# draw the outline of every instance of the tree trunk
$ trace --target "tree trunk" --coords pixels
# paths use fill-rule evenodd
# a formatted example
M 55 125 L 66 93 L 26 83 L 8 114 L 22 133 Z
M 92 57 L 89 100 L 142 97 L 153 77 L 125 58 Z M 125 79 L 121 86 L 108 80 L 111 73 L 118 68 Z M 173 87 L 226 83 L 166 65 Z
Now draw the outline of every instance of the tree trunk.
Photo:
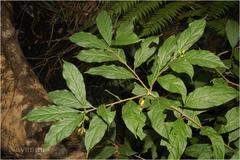
M 31 123 L 22 120 L 22 117 L 35 106 L 43 105 L 48 103 L 46 92 L 41 85 L 31 69 L 27 63 L 22 53 L 18 40 L 17 33 L 10 20 L 12 9 L 10 3 L 2 2 L 1 9 L 1 65 L 0 63 L 1 71 L 1 139 L 1 147 L 2 151 L 15 157 L 26 157 L 31 156 L 35 157 L 37 152 L 38 147 L 40 147 L 42 143 L 44 134 L 46 129 L 42 129 L 48 124 L 39 124 Z
M 62 145 L 58 145 L 47 153 L 44 153 L 41 147 L 42 146 L 44 137 L 49 127 L 49 123 L 32 123 L 22 120 L 22 117 L 35 107 L 48 104 L 47 94 L 35 75 L 26 61 L 19 45 L 17 33 L 11 21 L 12 5 L 8 2 L 2 2 L 1 7 L 1 59 L 0 63 L 1 73 L 1 151 L 12 158 L 62 158 L 67 155 L 69 156 L 66 147 Z M 80 151 L 76 158 L 85 158 L 84 152 Z M 79 140 L 74 139 L 75 143 L 79 143 Z

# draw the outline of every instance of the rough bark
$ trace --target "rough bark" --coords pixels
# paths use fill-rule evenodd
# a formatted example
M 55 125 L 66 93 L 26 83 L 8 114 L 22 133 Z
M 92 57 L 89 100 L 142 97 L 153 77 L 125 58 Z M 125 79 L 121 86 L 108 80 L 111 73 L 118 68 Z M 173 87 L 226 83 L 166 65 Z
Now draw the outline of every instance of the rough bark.
M 35 75 L 26 61 L 18 42 L 17 33 L 11 21 L 11 16 L 12 10 L 11 3 L 7 2 L 2 2 L 1 7 L 1 57 L 0 61 L 1 75 L 1 151 L 14 158 L 63 158 L 67 155 L 71 157 L 71 151 L 66 149 L 68 148 L 72 149 L 70 145 L 65 146 L 61 143 L 48 152 L 43 152 L 42 147 L 44 137 L 49 127 L 49 123 L 32 123 L 22 120 L 22 117 L 35 107 L 48 104 L 47 94 Z M 74 143 L 75 149 L 80 150 L 79 154 L 74 158 L 83 158 L 85 155 L 80 145 L 76 145 L 79 141 L 75 136 Z M 74 140 L 71 137 L 69 141 Z
M 48 103 L 47 97 L 44 88 L 43 88 L 27 63 L 23 55 L 20 47 L 18 42 L 17 33 L 10 20 L 11 14 L 12 9 L 10 3 L 5 3 L 3 2 L 1 6 L 1 65 L 0 63 L 1 71 L 1 138 L 1 149 L 5 152 L 16 157 L 25 157 L 30 154 L 34 155 L 33 150 L 37 150 L 41 143 L 43 139 L 44 132 L 44 128 L 48 124 L 39 124 L 31 123 L 22 120 L 22 117 L 35 106 L 43 105 Z

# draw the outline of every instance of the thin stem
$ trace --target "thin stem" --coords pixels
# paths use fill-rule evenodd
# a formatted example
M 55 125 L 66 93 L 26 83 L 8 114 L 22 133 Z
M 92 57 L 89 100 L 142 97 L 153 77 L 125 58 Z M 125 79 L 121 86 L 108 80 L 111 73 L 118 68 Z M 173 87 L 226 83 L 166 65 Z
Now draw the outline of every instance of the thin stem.
M 162 73 L 168 69 L 170 63 L 178 57 L 174 57 L 161 69 L 160 70 L 158 74 L 153 81 L 151 85 L 149 90 L 150 90 L 151 93 L 154 83 L 158 80 L 157 79 Z
M 146 160 L 142 157 L 137 155 L 133 155 L 136 157 L 142 160 Z
M 236 87 L 240 88 L 240 85 L 233 82 L 232 82 L 225 77 L 218 69 L 215 69 L 218 73 L 219 74 L 221 75 L 224 80 L 225 80 L 230 84 L 234 86 L 238 86 Z
M 225 147 L 232 151 L 235 151 L 233 148 L 226 144 L 224 144 Z
M 204 127 L 189 116 L 177 108 L 173 106 L 170 106 L 172 109 L 178 112 L 188 119 L 189 120 L 195 124 L 200 128 Z M 229 146 L 230 145 L 224 144 L 225 147 L 232 151 L 234 151 L 234 149 Z
M 123 102 L 135 99 L 139 98 L 145 95 L 146 94 L 142 95 L 139 95 L 128 98 L 111 103 L 105 105 L 108 107 L 109 106 L 112 106 Z
M 112 50 L 113 49 L 107 48 L 108 51 L 113 53 L 119 60 L 119 61 L 125 65 L 128 69 L 129 70 L 133 73 L 135 77 L 141 84 L 148 92 L 149 93 L 150 93 L 149 88 L 148 90 L 148 86 L 147 88 L 146 86 L 136 73 L 124 60 L 121 60 L 123 59 Z
M 216 55 L 219 56 L 219 57 L 231 51 L 229 50 L 227 50 L 222 52 L 218 54 Z
M 131 100 L 139 98 L 146 95 L 147 94 L 142 94 L 144 95 L 139 95 L 124 99 L 111 103 L 105 105 L 106 107 L 110 107 L 117 104 L 125 102 Z M 94 108 L 87 110 L 86 113 L 88 113 L 96 110 L 98 108 Z
M 197 122 L 192 118 L 179 109 L 173 106 L 170 106 L 172 109 L 178 112 L 188 119 L 189 120 L 195 124 L 200 128 L 202 128 L 202 125 Z

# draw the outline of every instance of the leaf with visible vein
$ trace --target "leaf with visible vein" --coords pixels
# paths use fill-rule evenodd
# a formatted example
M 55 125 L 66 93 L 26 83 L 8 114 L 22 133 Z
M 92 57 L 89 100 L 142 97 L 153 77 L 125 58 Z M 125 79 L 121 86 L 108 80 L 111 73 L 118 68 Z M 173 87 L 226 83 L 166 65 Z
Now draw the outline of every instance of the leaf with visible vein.
M 235 89 L 231 87 L 224 85 L 216 85 L 212 86 L 207 86 L 201 87 L 196 89 L 187 96 L 185 106 L 189 108 L 198 109 L 205 109 L 213 107 L 218 106 L 227 102 L 237 97 L 238 95 L 238 91 Z
M 45 106 L 40 108 L 36 108 L 29 112 L 24 118 L 30 121 L 39 122 L 44 122 L 60 120 L 64 118 L 71 117 L 79 113 L 79 111 L 68 107 L 60 106 L 50 105 L 52 106 Z
M 185 102 L 185 99 L 187 94 L 187 90 L 185 86 L 185 85 L 181 79 L 171 74 L 166 74 L 168 75 L 160 76 L 162 77 L 158 78 L 158 82 L 162 87 L 170 92 L 174 93 L 178 93 L 182 95 L 183 102 Z
M 103 41 L 99 39 L 94 35 L 90 33 L 86 32 L 80 32 L 73 34 L 70 38 L 69 36 L 70 41 L 78 45 L 79 46 L 86 48 L 93 48 L 106 49 L 108 47 L 106 43 Z
M 112 35 L 112 29 L 113 29 L 112 25 L 112 21 L 110 15 L 105 11 L 101 11 L 98 15 L 96 19 L 96 23 L 99 31 L 106 42 L 110 45 L 111 45 Z
M 102 139 L 107 129 L 107 124 L 100 118 L 96 115 L 95 115 L 90 122 L 90 124 L 88 130 L 86 132 L 85 138 L 84 140 L 87 151 L 88 152 Z
M 89 108 L 90 106 L 89 102 L 86 99 L 86 94 L 84 81 L 82 75 L 76 66 L 71 63 L 64 61 L 63 68 L 63 76 L 66 81 L 67 85 L 72 92 L 78 100 L 81 105 L 85 107 L 83 108 Z
M 170 66 L 172 70 L 178 73 L 185 73 L 189 75 L 192 80 L 194 74 L 194 70 L 193 67 L 186 59 L 182 58 L 179 58 L 170 63 Z
M 129 101 L 123 106 L 122 110 L 122 114 L 123 120 L 127 127 L 135 136 L 136 137 L 138 136 L 142 141 L 146 135 L 143 131 L 143 128 L 145 125 L 146 118 L 144 114 L 142 113 L 141 108 L 141 107 L 134 102 L 133 101 Z
M 84 108 L 84 106 L 81 106 L 81 104 L 79 102 L 71 92 L 67 90 L 56 90 L 54 91 L 48 92 L 48 97 L 57 105 L 69 107 L 74 108 Z
M 202 128 L 201 129 L 200 134 L 203 135 L 208 136 L 210 139 L 212 143 L 213 151 L 213 157 L 216 159 L 224 159 L 225 151 L 224 143 L 223 138 L 212 128 L 207 126 Z
M 86 72 L 84 72 L 92 75 L 97 75 L 102 76 L 109 79 L 133 79 L 134 77 L 134 75 L 132 73 L 125 69 L 125 68 L 113 65 L 101 65 L 103 66 L 95 67 L 90 69 Z
M 144 40 L 141 44 L 141 48 L 138 49 L 135 54 L 134 59 L 135 59 L 134 62 L 134 68 L 137 68 L 138 67 L 143 63 L 150 57 L 151 57 L 156 50 L 156 47 L 150 47 L 150 44 L 153 43 L 158 43 L 159 39 L 160 38 L 153 36 L 155 37 L 151 37 L 144 39 Z
M 118 61 L 118 58 L 117 57 L 113 55 L 114 54 L 110 52 L 105 50 L 97 49 L 90 49 L 88 50 L 83 50 L 75 57 L 77 58 L 81 61 L 92 63 L 92 62 L 96 62 L 100 63 L 101 62 L 114 61 Z
M 196 65 L 203 66 L 201 67 L 215 68 L 220 67 L 227 68 L 220 59 L 220 58 L 213 53 L 209 51 L 205 50 L 191 50 L 186 53 L 185 52 L 184 58 L 188 60 L 191 64 Z
M 76 116 L 77 115 L 70 117 L 62 119 L 64 120 L 59 121 L 55 124 L 52 125 L 49 130 L 45 137 L 44 141 L 44 145 L 47 149 L 48 148 L 52 146 L 55 145 L 64 139 L 71 135 L 71 134 L 81 122 L 83 119 L 83 115 L 81 114 L 78 115 Z

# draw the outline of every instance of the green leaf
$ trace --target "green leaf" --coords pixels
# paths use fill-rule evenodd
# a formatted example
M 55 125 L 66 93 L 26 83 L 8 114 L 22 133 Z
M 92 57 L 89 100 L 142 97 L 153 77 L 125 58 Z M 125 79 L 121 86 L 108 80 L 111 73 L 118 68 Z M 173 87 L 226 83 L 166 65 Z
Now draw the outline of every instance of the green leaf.
M 96 62 L 100 63 L 101 62 L 114 61 L 118 61 L 118 58 L 117 57 L 113 55 L 114 54 L 110 52 L 105 50 L 95 49 L 90 49 L 88 50 L 83 50 L 75 57 L 77 58 L 81 61 L 92 63 L 92 62 Z
M 189 116 L 193 120 L 200 125 L 201 125 L 201 123 L 197 115 L 201 113 L 199 113 L 200 111 L 193 110 L 183 109 L 183 113 Z M 188 125 L 189 125 L 195 128 L 199 128 L 201 127 L 197 125 L 190 120 L 188 120 Z
M 213 157 L 216 159 L 224 159 L 225 151 L 224 142 L 222 138 L 213 128 L 207 126 L 202 128 L 201 129 L 200 134 L 203 135 L 208 136 L 210 139 L 212 143 L 213 151 Z
M 44 142 L 45 147 L 47 147 L 47 148 L 57 144 L 58 143 L 64 139 L 71 135 L 71 134 L 80 123 L 83 119 L 83 115 L 81 114 L 70 117 L 62 119 L 64 120 L 59 121 L 55 124 L 51 126 L 48 132 L 45 137 Z
M 90 159 L 106 159 L 112 156 L 116 151 L 115 147 L 111 146 L 106 146 L 103 148 L 98 148 L 91 152 L 90 157 Z
M 165 118 L 166 118 L 166 114 L 163 113 L 163 111 L 171 106 L 177 106 L 175 107 L 181 106 L 181 103 L 178 101 L 168 99 L 163 97 L 159 97 L 159 98 L 154 99 L 150 108 L 150 111 L 148 112 L 148 116 L 151 122 L 153 129 L 160 135 L 168 139 L 169 137 L 168 132 L 169 134 L 167 123 L 164 122 Z
M 194 73 L 194 71 L 193 66 L 185 59 L 181 58 L 177 58 L 179 59 L 176 59 L 172 62 L 170 64 L 171 69 L 176 72 L 179 73 L 185 73 L 189 75 L 192 80 Z
M 232 54 L 233 58 L 239 62 L 240 62 L 239 56 L 239 52 L 238 48 L 233 48 L 232 50 Z
M 212 150 L 211 145 L 207 144 L 194 144 L 192 145 L 187 147 L 184 153 L 185 155 L 200 159 L 211 159 L 212 157 Z
M 157 152 L 157 148 L 155 144 L 154 145 L 154 141 L 150 136 L 146 136 L 144 139 L 143 151 L 140 153 L 145 153 L 150 149 L 151 149 L 152 157 L 152 159 L 156 159 L 158 155 Z
M 135 136 L 136 137 L 138 136 L 142 141 L 146 135 L 143 131 L 143 127 L 145 126 L 146 117 L 145 116 L 143 112 L 142 114 L 141 107 L 134 102 L 133 101 L 129 101 L 123 106 L 122 110 L 122 114 L 123 120 L 127 127 Z
M 178 93 L 182 95 L 183 102 L 185 102 L 185 99 L 187 94 L 187 90 L 185 86 L 185 85 L 181 79 L 171 74 L 167 74 L 167 75 L 162 76 L 158 79 L 158 83 L 165 89 L 170 92 L 174 93 Z
M 136 95 L 148 95 L 148 91 L 143 87 L 137 83 L 134 83 L 134 89 L 132 91 L 133 94 Z M 155 91 L 150 92 L 153 94 L 148 96 L 143 96 L 149 98 L 150 99 L 154 99 L 154 97 L 159 97 L 158 93 Z
M 151 87 L 153 84 L 157 79 L 161 72 L 160 72 L 163 68 L 170 60 L 176 48 L 176 39 L 174 35 L 168 38 L 168 39 L 164 41 L 163 45 L 159 48 L 157 56 L 153 64 L 153 66 L 151 70 L 152 71 L 152 75 L 150 76 L 149 83 Z
M 118 152 L 122 155 L 127 156 L 131 156 L 137 153 L 138 152 L 133 151 L 129 144 L 127 143 L 123 145 L 122 145 L 118 148 Z
M 86 94 L 84 81 L 82 75 L 79 71 L 77 67 L 71 63 L 64 61 L 63 68 L 63 76 L 66 81 L 67 85 L 72 92 L 75 96 L 81 105 L 81 108 L 89 108 L 90 106 L 89 102 L 86 99 Z
M 231 109 L 227 112 L 225 116 L 227 121 L 227 124 L 221 127 L 219 131 L 218 131 L 220 134 L 229 132 L 234 130 L 238 128 L 239 128 L 239 122 L 240 112 L 239 114 L 240 110 L 240 107 L 238 106 L 239 107 L 235 107 Z
M 153 129 L 160 135 L 168 139 L 169 138 L 168 135 L 167 129 L 164 122 L 166 117 L 166 113 L 165 115 L 163 112 L 165 109 L 165 107 L 161 106 L 161 102 L 160 99 L 156 99 L 153 103 L 151 109 L 148 113 L 148 116 L 151 122 Z
M 151 37 L 144 39 L 142 43 L 141 44 L 141 48 L 138 49 L 135 54 L 134 59 L 135 59 L 134 64 L 134 68 L 137 68 L 138 67 L 143 63 L 150 57 L 151 57 L 156 50 L 156 47 L 149 47 L 151 43 L 157 43 L 159 42 L 159 38 L 154 36 L 155 37 Z
M 220 59 L 220 58 L 213 53 L 209 51 L 205 50 L 189 50 L 184 56 L 184 58 L 188 60 L 191 64 L 196 65 L 203 66 L 201 67 L 215 68 L 220 67 L 227 68 Z
M 70 38 L 69 36 L 70 41 L 78 45 L 79 46 L 86 48 L 93 48 L 106 49 L 108 47 L 106 43 L 103 41 L 99 39 L 94 35 L 90 33 L 86 32 L 80 32 L 73 34 Z
M 109 79 L 133 79 L 134 77 L 134 75 L 132 73 L 125 69 L 125 68 L 113 65 L 103 65 L 101 66 L 92 68 L 85 73 L 87 73 L 93 75 L 97 75 L 102 76 Z
M 54 91 L 48 92 L 48 96 L 56 105 L 68 107 L 75 108 L 82 108 L 85 106 L 81 106 L 81 104 L 79 102 L 71 92 L 67 90 L 56 90 Z
M 187 137 L 191 137 L 191 128 L 187 125 L 186 125 L 182 119 L 178 119 L 173 123 L 172 128 L 172 129 L 169 136 L 168 142 L 166 145 L 168 149 L 169 152 L 168 159 L 180 159 L 187 145 Z
M 58 106 L 52 105 L 50 106 L 44 106 L 40 108 L 36 108 L 29 112 L 24 118 L 30 121 L 39 122 L 44 122 L 60 120 L 67 117 L 71 117 L 79 113 L 79 111 L 68 107 L 62 106 Z
M 111 112 L 111 108 L 106 108 L 106 106 L 102 105 L 103 106 L 99 106 L 97 110 L 97 114 L 101 117 L 102 117 L 103 120 L 109 125 L 111 124 L 115 117 L 116 114 L 115 110 L 114 112 Z
M 90 124 L 88 130 L 86 131 L 85 140 L 84 138 L 85 144 L 87 151 L 88 152 L 102 139 L 107 129 L 107 126 L 103 120 L 96 115 L 95 115 L 90 122 Z
M 205 109 L 220 105 L 225 103 L 237 97 L 238 95 L 238 91 L 233 88 L 228 86 L 222 85 L 215 85 L 213 86 L 207 86 L 201 87 L 196 89 L 187 96 L 185 106 L 189 108 L 200 109 Z
M 201 20 L 196 20 L 190 23 L 188 28 L 181 33 L 177 41 L 177 49 L 179 53 L 183 53 L 187 51 L 193 44 L 199 40 L 203 33 L 206 25 L 206 23 L 205 19 L 199 19 Z
M 112 35 L 112 31 L 113 27 L 112 26 L 112 22 L 111 18 L 107 12 L 105 11 L 101 11 L 97 17 L 96 19 L 96 23 L 99 31 L 106 42 L 110 45 L 111 45 Z
M 234 48 L 239 40 L 239 26 L 238 22 L 237 22 L 233 20 L 228 20 L 226 26 L 225 31 L 226 29 L 226 34 L 229 42 L 232 48 Z
M 235 145 L 239 150 L 240 144 L 240 139 L 238 139 L 232 143 Z
M 240 150 L 237 150 L 231 158 L 231 160 L 239 160 L 240 158 Z
M 222 78 L 215 78 L 210 81 L 215 85 L 228 85 L 228 83 Z
M 132 91 L 133 94 L 136 95 L 142 95 L 147 94 L 147 90 L 143 87 L 137 83 L 134 83 L 134 89 Z
M 127 45 L 139 42 L 140 40 L 137 35 L 133 32 L 134 27 L 133 23 L 129 21 L 124 21 L 126 22 L 121 23 L 118 29 L 117 28 L 116 36 L 116 40 L 112 43 L 115 45 Z
M 230 143 L 238 139 L 239 139 L 240 135 L 240 129 L 239 128 L 229 133 L 228 137 L 229 143 Z

